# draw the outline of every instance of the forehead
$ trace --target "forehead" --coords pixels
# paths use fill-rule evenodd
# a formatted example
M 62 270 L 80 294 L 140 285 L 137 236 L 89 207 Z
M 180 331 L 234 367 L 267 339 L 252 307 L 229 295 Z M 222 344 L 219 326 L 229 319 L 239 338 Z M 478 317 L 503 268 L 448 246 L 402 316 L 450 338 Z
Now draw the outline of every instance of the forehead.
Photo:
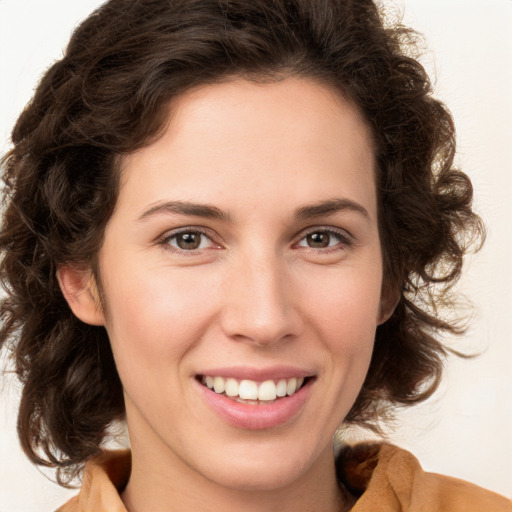
M 374 154 L 370 129 L 354 105 L 333 89 L 309 80 L 296 78 L 263 84 L 240 80 L 200 87 L 181 95 L 172 102 L 167 128 L 155 143 L 123 158 L 120 202 L 128 201 L 134 205 L 159 200 L 158 196 L 174 196 L 168 199 L 204 201 L 222 206 L 227 201 L 232 208 L 238 203 L 261 208 L 261 200 L 274 201 L 292 195 L 296 202 L 311 203 L 333 196 L 348 195 L 360 201 L 375 202 Z

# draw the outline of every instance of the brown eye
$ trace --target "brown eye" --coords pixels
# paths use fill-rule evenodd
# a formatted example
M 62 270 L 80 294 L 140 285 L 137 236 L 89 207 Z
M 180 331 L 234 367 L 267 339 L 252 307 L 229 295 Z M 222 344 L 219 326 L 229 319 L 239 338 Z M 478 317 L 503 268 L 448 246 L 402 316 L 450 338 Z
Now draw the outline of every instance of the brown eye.
M 337 246 L 344 247 L 350 246 L 350 240 L 346 234 L 332 230 L 325 230 L 313 231 L 305 235 L 297 244 L 300 247 L 304 247 L 312 249 L 320 249 L 333 248 Z
M 185 250 L 190 250 L 197 249 L 201 243 L 201 239 L 202 235 L 198 233 L 184 233 L 176 236 L 176 242 L 179 248 Z
M 168 238 L 165 243 L 174 248 L 184 251 L 193 251 L 208 248 L 213 246 L 211 239 L 206 235 L 198 231 L 185 231 L 173 235 Z
M 332 236 L 328 233 L 322 232 L 324 233 L 319 232 L 315 233 L 308 234 L 306 238 L 308 246 L 314 248 L 324 248 L 329 246 Z

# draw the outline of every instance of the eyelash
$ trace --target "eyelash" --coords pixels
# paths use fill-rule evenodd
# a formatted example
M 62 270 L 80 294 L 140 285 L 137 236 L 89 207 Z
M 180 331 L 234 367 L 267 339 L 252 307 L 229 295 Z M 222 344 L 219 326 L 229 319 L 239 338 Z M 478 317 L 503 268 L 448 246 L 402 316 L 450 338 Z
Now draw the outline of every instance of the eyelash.
M 318 234 L 325 234 L 337 239 L 338 243 L 332 246 L 328 246 L 324 248 L 316 248 L 305 246 L 300 246 L 320 253 L 328 253 L 340 250 L 345 250 L 349 248 L 353 245 L 353 239 L 346 231 L 325 227 L 315 227 L 301 234 L 301 238 L 293 246 L 299 246 L 299 243 L 311 235 Z
M 205 230 L 198 227 L 188 227 L 169 233 L 167 233 L 158 240 L 157 241 L 158 244 L 164 246 L 168 250 L 175 253 L 182 254 L 188 256 L 192 256 L 205 249 L 182 249 L 178 247 L 172 246 L 170 242 L 175 239 L 181 235 L 189 234 L 196 235 L 200 235 L 209 239 L 212 244 L 213 248 L 219 248 L 220 246 L 214 242 L 213 238 L 210 232 Z
M 216 244 L 210 232 L 198 227 L 187 227 L 171 233 L 167 233 L 156 241 L 158 244 L 173 252 L 189 256 L 192 256 L 203 250 L 213 248 L 220 248 L 220 244 Z M 353 239 L 346 231 L 330 228 L 316 227 L 302 233 L 298 241 L 293 244 L 292 247 L 303 247 L 314 251 L 317 253 L 328 253 L 340 250 L 345 250 L 353 245 Z M 192 249 L 183 249 L 178 247 L 172 246 L 170 242 L 180 236 L 186 234 L 199 235 L 209 239 L 213 247 Z M 339 241 L 335 245 L 322 248 L 317 248 L 299 245 L 305 238 L 315 234 L 325 234 L 335 238 Z

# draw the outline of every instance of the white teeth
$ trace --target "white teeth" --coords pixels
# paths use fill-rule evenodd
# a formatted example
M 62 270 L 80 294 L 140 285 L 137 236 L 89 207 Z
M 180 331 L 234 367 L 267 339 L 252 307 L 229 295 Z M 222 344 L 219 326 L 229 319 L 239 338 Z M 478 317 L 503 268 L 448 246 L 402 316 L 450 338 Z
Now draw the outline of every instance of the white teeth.
M 271 379 L 260 384 L 258 391 L 258 399 L 265 401 L 271 401 L 276 399 L 276 385 Z
M 248 380 L 241 380 L 239 388 L 239 397 L 245 400 L 256 400 L 258 397 L 258 386 L 256 382 Z
M 297 379 L 295 378 L 291 378 L 293 379 L 289 379 L 287 383 L 287 395 L 291 395 L 294 394 L 297 388 Z
M 225 390 L 225 379 L 221 377 L 214 377 L 214 381 L 213 388 L 216 393 L 223 393 Z
M 225 390 L 226 395 L 231 397 L 238 396 L 239 394 L 239 385 L 238 383 L 235 379 L 231 378 L 226 379 Z
M 278 381 L 276 388 L 276 394 L 278 397 L 282 397 L 286 396 L 287 387 L 287 383 L 285 379 L 282 379 Z
M 246 379 L 239 381 L 233 378 L 226 378 L 219 376 L 203 376 L 202 383 L 219 394 L 225 394 L 230 397 L 238 397 L 242 400 L 262 401 L 271 402 L 279 398 L 292 395 L 301 388 L 304 382 L 304 378 L 279 379 L 277 382 L 273 380 L 269 380 L 259 383 Z

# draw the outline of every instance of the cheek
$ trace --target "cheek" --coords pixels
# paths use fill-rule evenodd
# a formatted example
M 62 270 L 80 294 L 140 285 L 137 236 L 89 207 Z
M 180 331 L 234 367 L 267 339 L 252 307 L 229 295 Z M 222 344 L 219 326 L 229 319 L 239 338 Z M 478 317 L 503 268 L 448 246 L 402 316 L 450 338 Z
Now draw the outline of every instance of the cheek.
M 334 268 L 329 272 L 325 272 L 325 269 L 315 269 L 302 276 L 302 281 L 308 284 L 302 287 L 303 297 L 301 301 L 306 305 L 310 315 L 316 319 L 315 324 L 323 325 L 325 330 L 332 336 L 342 332 L 353 337 L 358 337 L 358 332 L 363 338 L 376 329 L 379 316 L 382 280 L 382 272 L 379 259 L 375 259 L 371 264 L 366 264 L 348 265 L 342 268 Z
M 356 387 L 362 384 L 371 358 L 379 316 L 382 274 L 378 260 L 376 265 L 346 268 L 323 276 L 319 273 L 311 282 L 303 301 L 308 306 L 303 309 L 303 314 L 308 317 L 307 323 L 317 332 L 332 366 L 332 372 L 337 374 L 344 381 L 343 386 L 351 382 Z
M 215 312 L 216 287 L 214 283 L 198 276 L 194 277 L 190 272 L 178 272 L 163 268 L 156 272 L 146 271 L 141 264 L 136 271 L 131 272 L 129 279 L 123 278 L 123 273 L 109 273 L 110 279 L 104 283 L 107 299 L 107 328 L 120 373 L 127 370 L 136 371 L 146 361 L 156 368 L 164 363 L 177 359 L 197 342 Z

